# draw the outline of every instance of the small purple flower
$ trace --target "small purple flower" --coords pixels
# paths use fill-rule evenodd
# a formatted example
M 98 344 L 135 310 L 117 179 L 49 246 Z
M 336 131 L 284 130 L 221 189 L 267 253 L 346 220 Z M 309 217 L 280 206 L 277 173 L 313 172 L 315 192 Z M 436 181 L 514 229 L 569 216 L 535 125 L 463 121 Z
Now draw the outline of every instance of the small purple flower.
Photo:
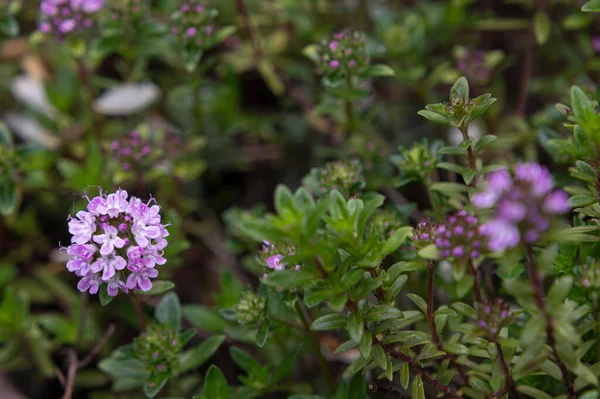
M 568 197 L 567 193 L 561 190 L 557 190 L 549 194 L 545 200 L 544 205 L 544 210 L 549 213 L 554 214 L 563 214 L 569 211 L 571 208 L 568 201 Z
M 479 244 L 480 240 L 484 238 L 479 231 L 479 225 L 476 223 L 477 219 L 464 210 L 462 210 L 447 218 L 446 222 L 437 229 L 438 237 L 434 242 L 439 252 L 441 258 L 448 258 L 452 257 L 457 261 L 464 264 L 469 258 L 473 259 L 477 257 L 479 253 L 475 244 Z M 474 258 L 473 254 L 477 254 Z
M 112 253 L 115 248 L 123 248 L 126 242 L 122 238 L 118 236 L 118 229 L 114 227 L 104 223 L 103 230 L 104 228 L 104 234 L 97 235 L 93 236 L 93 241 L 97 243 L 102 245 L 100 249 L 100 255 L 106 256 Z
M 337 69 L 338 68 L 340 64 L 339 61 L 335 60 L 333 60 L 329 62 L 329 66 L 333 69 Z
M 152 287 L 151 278 L 156 278 L 158 275 L 158 271 L 154 268 L 148 267 L 139 264 L 128 267 L 131 273 L 128 277 L 126 283 L 127 288 L 132 289 L 139 289 L 143 291 L 149 291 Z
M 520 234 L 518 229 L 513 223 L 501 220 L 495 219 L 482 226 L 480 230 L 481 233 L 488 238 L 488 246 L 492 251 L 497 252 L 516 247 L 519 243 L 520 239 Z
M 43 33 L 48 34 L 55 33 L 59 39 L 76 30 L 83 28 L 87 29 L 93 26 L 93 21 L 89 18 L 84 17 L 97 13 L 104 5 L 104 0 L 43 0 L 40 5 L 41 17 L 41 21 L 39 25 L 39 30 Z
M 277 271 L 280 271 L 284 269 L 286 265 L 286 263 L 282 262 L 283 258 L 284 258 L 282 254 L 278 254 L 267 258 L 267 265 L 268 267 Z

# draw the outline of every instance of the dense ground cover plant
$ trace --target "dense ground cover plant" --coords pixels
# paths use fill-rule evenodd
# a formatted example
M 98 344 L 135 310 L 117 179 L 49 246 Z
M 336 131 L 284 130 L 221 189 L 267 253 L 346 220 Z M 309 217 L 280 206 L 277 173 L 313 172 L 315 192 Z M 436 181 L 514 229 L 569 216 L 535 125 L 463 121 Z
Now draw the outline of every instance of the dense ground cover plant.
M 0 355 L 0 391 L 33 398 L 229 398 L 354 399 L 398 397 L 503 398 L 596 398 L 600 397 L 599 159 L 600 121 L 598 101 L 598 2 L 530 1 L 304 1 L 46 0 L 30 3 L 0 0 Z

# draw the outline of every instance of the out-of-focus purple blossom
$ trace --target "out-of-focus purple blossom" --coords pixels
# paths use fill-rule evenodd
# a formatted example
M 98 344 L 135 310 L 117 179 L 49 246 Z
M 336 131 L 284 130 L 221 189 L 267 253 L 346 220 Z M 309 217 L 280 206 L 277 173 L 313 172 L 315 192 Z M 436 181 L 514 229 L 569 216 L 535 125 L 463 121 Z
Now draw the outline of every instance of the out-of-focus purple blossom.
M 509 303 L 499 298 L 495 300 L 491 300 L 484 298 L 482 303 L 477 303 L 477 318 L 475 331 L 493 341 L 496 340 L 501 329 L 511 324 L 514 320 L 514 316 L 511 311 Z
M 142 203 L 140 199 L 135 197 L 128 198 L 127 192 L 121 189 L 107 196 L 100 191 L 100 195 L 88 200 L 87 211 L 79 211 L 74 218 L 69 219 L 69 231 L 73 235 L 70 246 L 65 248 L 70 259 L 67 263 L 67 269 L 81 278 L 77 288 L 83 292 L 88 291 L 92 294 L 97 293 L 101 284 L 106 284 L 108 295 L 117 296 L 119 289 L 127 293 L 129 289 L 147 291 L 152 288 L 151 279 L 159 276 L 155 266 L 167 263 L 162 254 L 167 242 L 165 238 L 169 235 L 165 224 L 161 224 L 160 207 L 151 200 L 147 203 Z
M 485 239 L 480 232 L 480 226 L 478 218 L 470 214 L 463 209 L 455 214 L 448 217 L 446 221 L 436 229 L 434 242 L 439 252 L 440 258 L 454 258 L 457 262 L 464 263 L 468 260 L 478 258 L 484 245 Z
M 195 2 L 186 2 L 180 6 L 178 10 L 172 15 L 173 25 L 171 31 L 185 47 L 201 49 L 202 50 L 212 47 L 214 40 L 214 20 L 217 15 L 216 10 L 206 7 L 199 3 Z
M 336 77 L 359 74 L 368 68 L 370 61 L 366 49 L 366 37 L 361 33 L 350 29 L 346 29 L 332 35 L 329 38 L 322 40 L 317 49 L 318 54 L 317 65 L 319 72 L 327 76 Z
M 485 62 L 486 54 L 484 51 L 476 50 L 467 50 L 461 58 L 457 60 L 456 67 L 468 80 L 479 83 L 485 83 L 489 80 L 492 70 Z
M 96 13 L 101 10 L 104 5 L 104 0 L 42 0 L 40 7 L 41 13 L 38 28 L 43 34 L 54 34 L 56 37 L 61 38 L 77 30 L 81 30 L 88 29 L 93 26 L 93 18 Z
M 506 169 L 493 172 L 488 176 L 486 189 L 473 197 L 473 204 L 479 208 L 489 208 L 496 207 L 496 212 L 493 219 L 481 226 L 480 232 L 488 238 L 488 248 L 492 251 L 497 252 L 513 248 L 521 243 L 532 244 L 539 240 L 542 234 L 550 228 L 553 216 L 567 213 L 570 209 L 567 195 L 564 191 L 554 188 L 554 181 L 549 171 L 543 166 L 532 163 L 525 163 L 516 165 L 513 177 Z
M 114 158 L 121 164 L 121 168 L 126 171 L 139 167 L 142 163 L 152 152 L 152 148 L 149 142 L 144 138 L 140 134 L 137 130 L 133 130 L 129 135 L 120 138 L 111 142 L 110 148 L 113 153 Z
M 600 52 L 600 36 L 594 36 L 592 40 L 592 45 L 595 52 L 595 53 L 599 54 Z

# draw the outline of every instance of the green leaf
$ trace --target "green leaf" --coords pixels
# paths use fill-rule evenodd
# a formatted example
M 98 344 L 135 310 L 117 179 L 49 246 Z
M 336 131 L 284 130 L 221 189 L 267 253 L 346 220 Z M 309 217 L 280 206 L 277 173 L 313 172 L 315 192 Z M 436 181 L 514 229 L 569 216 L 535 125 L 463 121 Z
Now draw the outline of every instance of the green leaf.
M 164 293 L 174 288 L 175 286 L 174 282 L 168 281 L 158 280 L 153 282 L 152 287 L 149 291 L 137 291 L 136 293 L 140 295 L 159 295 Z
M 382 247 L 380 252 L 382 256 L 386 256 L 391 254 L 396 251 L 408 236 L 412 234 L 413 228 L 409 226 L 407 227 L 403 227 L 396 230 L 384 243 Z
M 540 390 L 536 388 L 529 386 L 522 385 L 517 387 L 517 391 L 518 391 L 536 399 L 552 399 L 552 396 L 551 396 Z
M 196 347 L 188 350 L 181 354 L 179 358 L 179 363 L 182 371 L 192 370 L 197 368 L 206 362 L 218 349 L 225 339 L 225 335 L 216 335 L 208 338 Z
M 276 187 L 275 192 L 275 197 L 274 206 L 276 211 L 279 215 L 283 215 L 286 211 L 289 212 L 295 212 L 295 205 L 292 193 L 290 189 L 281 184 Z
M 445 344 L 444 348 L 446 352 L 456 355 L 468 355 L 469 353 L 469 349 L 467 346 L 457 343 L 450 342 L 446 344 Z
M 117 359 L 110 358 L 102 360 L 98 364 L 98 368 L 102 371 L 112 376 L 122 378 L 140 379 L 146 378 L 149 374 L 145 367 L 144 363 L 140 360 L 133 358 Z
M 407 280 L 408 280 L 408 276 L 406 275 L 400 275 L 394 282 L 386 291 L 386 296 L 390 299 L 394 299 L 398 296 Z
M 469 99 L 469 87 L 467 79 L 464 77 L 460 77 L 455 83 L 451 89 L 450 94 L 450 98 L 453 103 L 459 102 L 466 103 Z
M 363 325 L 363 321 L 361 317 L 358 313 L 351 313 L 348 318 L 346 327 L 348 331 L 349 335 L 352 340 L 358 344 L 361 341 L 364 329 Z
M 235 26 L 225 26 L 217 31 L 213 37 L 213 45 L 215 45 L 219 44 L 226 39 L 232 35 L 237 31 L 237 27 Z
M 368 76 L 393 76 L 395 75 L 395 71 L 390 66 L 382 64 L 378 64 L 371 67 L 368 72 L 367 71 Z
M 301 286 L 306 283 L 314 280 L 315 276 L 308 271 L 302 269 L 298 271 L 294 270 L 284 270 L 271 273 L 263 280 L 264 283 L 270 286 L 280 287 L 282 289 L 288 289 L 292 287 Z
M 189 73 L 194 72 L 197 67 L 199 63 L 203 53 L 201 49 L 195 46 L 191 46 L 185 48 L 183 52 L 183 58 L 185 70 Z
M 371 355 L 372 347 L 373 349 L 372 341 L 373 339 L 371 333 L 368 331 L 364 331 L 363 334 L 362 339 L 359 345 L 359 351 L 362 357 L 366 359 L 370 359 Z
M 405 362 L 400 368 L 399 373 L 400 383 L 402 387 L 406 390 L 408 388 L 410 380 L 410 368 L 409 364 Z
M 413 378 L 411 388 L 411 399 L 426 399 L 425 395 L 424 386 L 420 373 Z
M 570 99 L 572 111 L 574 116 L 580 123 L 584 123 L 595 119 L 596 117 L 595 109 L 592 102 L 586 93 L 582 89 L 577 86 L 572 86 L 570 93 Z
M 451 305 L 455 310 L 462 314 L 471 319 L 475 319 L 476 317 L 476 312 L 474 308 L 464 303 L 458 302 Z
M 9 148 L 12 148 L 14 144 L 11 132 L 10 131 L 4 122 L 0 121 L 0 144 Z
M 0 32 L 4 33 L 6 36 L 10 37 L 14 37 L 18 35 L 19 33 L 19 26 L 17 20 L 12 17 L 5 17 L 2 19 L 0 19 Z
M 155 318 L 160 322 L 168 325 L 176 331 L 179 331 L 181 328 L 181 317 L 182 313 L 179 299 L 175 293 L 169 293 L 164 296 L 155 309 Z
M 551 22 L 549 16 L 544 12 L 539 11 L 535 13 L 533 18 L 534 26 L 534 30 L 536 38 L 538 44 L 543 45 L 548 39 L 551 32 Z
M 418 110 L 418 115 L 422 116 L 431 121 L 435 123 L 442 124 L 450 124 L 450 119 L 444 116 L 434 112 L 427 110 L 420 110 L 419 112 Z
M 425 315 L 427 312 L 427 305 L 426 301 L 416 294 L 409 293 L 407 295 L 421 310 Z
M 484 136 L 480 138 L 477 142 L 474 147 L 474 152 L 478 153 L 486 147 L 497 139 L 497 136 L 493 135 L 484 135 Z
M 209 332 L 216 333 L 221 333 L 226 325 L 225 321 L 213 311 L 201 305 L 184 305 L 182 309 L 183 317 L 196 327 Z
M 143 389 L 144 393 L 147 397 L 147 398 L 151 398 L 155 397 L 166 384 L 168 380 L 169 379 L 165 376 L 166 377 L 161 377 L 156 381 L 149 381 L 144 383 Z
M 314 44 L 312 44 L 307 46 L 302 50 L 302 54 L 313 61 L 318 61 L 319 57 L 318 49 L 318 45 Z
M 350 289 L 360 281 L 363 277 L 365 272 L 360 268 L 354 267 L 348 271 L 342 278 L 341 282 L 344 289 Z
M 10 214 L 15 210 L 17 202 L 17 186 L 11 179 L 5 178 L 0 177 L 0 215 L 6 215 Z
M 582 11 L 587 12 L 600 12 L 600 0 L 591 0 L 583 5 L 581 9 Z
M 269 331 L 269 325 L 268 321 L 265 321 L 261 326 L 258 331 L 256 337 L 256 343 L 258 347 L 262 348 L 265 344 L 267 340 Z
M 366 321 L 370 322 L 381 321 L 392 319 L 400 319 L 404 317 L 403 312 L 391 305 L 378 305 L 371 308 L 367 313 L 366 317 Z M 406 277 L 405 275 L 400 277 Z
M 437 151 L 438 154 L 447 155 L 453 155 L 464 156 L 467 154 L 467 150 L 454 146 L 447 146 L 439 149 Z M 483 136 L 486 137 L 488 136 Z
M 313 331 L 322 331 L 343 328 L 346 324 L 346 318 L 343 314 L 334 313 L 332 314 L 325 315 L 316 319 L 312 324 L 310 328 Z
M 209 368 L 205 377 L 204 384 L 203 392 L 206 399 L 230 399 L 228 385 L 224 375 L 219 368 L 212 364 Z
M 547 295 L 547 299 L 551 304 L 558 305 L 562 304 L 569 293 L 573 284 L 573 278 L 567 275 L 558 279 L 552 286 Z
M 236 347 L 230 347 L 230 355 L 235 364 L 245 371 L 249 375 L 253 375 L 258 373 L 264 367 L 257 360 L 245 351 L 240 348 Z
M 386 370 L 388 364 L 386 355 L 384 349 L 379 345 L 375 345 L 372 350 L 372 356 L 375 361 L 380 368 L 384 370 Z
M 423 248 L 418 251 L 418 256 L 424 259 L 426 259 L 435 260 L 439 258 L 439 253 L 438 248 L 434 245 L 436 244 L 430 244 Z

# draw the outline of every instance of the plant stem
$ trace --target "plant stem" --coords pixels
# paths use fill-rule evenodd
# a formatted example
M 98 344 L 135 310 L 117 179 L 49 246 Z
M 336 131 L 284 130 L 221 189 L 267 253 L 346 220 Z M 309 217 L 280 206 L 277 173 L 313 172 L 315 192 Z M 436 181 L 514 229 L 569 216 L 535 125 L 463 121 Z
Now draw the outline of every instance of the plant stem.
M 329 368 L 327 362 L 322 353 L 320 346 L 318 333 L 310 331 L 310 327 L 312 323 L 305 311 L 304 305 L 298 297 L 295 303 L 295 308 L 309 337 L 309 341 L 313 347 L 313 351 L 317 354 L 319 365 L 321 369 L 321 374 L 324 376 L 328 391 L 331 395 L 335 392 L 336 384 Z
M 560 358 L 556 346 L 556 341 L 553 330 L 554 320 L 548 312 L 544 298 L 545 297 L 544 292 L 543 282 L 537 268 L 533 251 L 530 246 L 527 249 L 527 255 L 529 262 L 530 269 L 529 271 L 536 304 L 540 312 L 546 323 L 546 332 L 548 344 L 552 350 L 555 360 L 561 372 L 567 391 L 569 399 L 575 399 L 576 397 L 575 391 L 570 379 L 569 371 L 564 363 Z
M 345 106 L 346 120 L 347 118 L 346 133 L 349 135 L 355 128 L 355 117 L 353 104 L 352 100 L 345 99 Z M 347 74 L 346 79 L 346 84 L 348 92 L 352 92 L 354 87 L 351 76 Z
M 476 185 L 478 177 L 477 176 L 476 157 L 472 146 L 469 146 L 467 150 L 468 163 L 471 170 L 475 171 L 475 175 L 469 184 L 469 186 L 473 187 Z M 460 124 L 462 125 L 459 128 L 459 129 L 463 136 L 464 142 L 470 139 L 468 133 L 468 129 L 469 125 Z
M 433 310 L 434 288 L 435 284 L 434 280 L 435 276 L 435 266 L 434 262 L 429 262 L 428 281 L 428 287 L 427 308 L 426 317 L 429 324 L 429 327 L 433 342 L 436 346 L 438 350 L 446 353 L 446 357 L 449 359 L 456 369 L 458 373 L 466 384 L 470 379 L 460 364 L 458 364 L 457 358 L 452 354 L 446 352 L 445 347 L 439 336 L 435 322 L 435 318 Z
M 435 387 L 440 391 L 446 395 L 454 399 L 462 399 L 462 397 L 445 385 L 436 379 L 422 367 L 409 356 L 395 349 L 391 346 L 386 346 L 385 348 L 387 352 L 393 357 L 408 363 L 410 367 L 418 373 L 429 383 Z
M 473 295 L 476 302 L 480 304 L 482 303 L 481 289 L 480 288 L 478 277 L 478 270 L 476 269 L 472 259 L 469 258 L 469 267 L 472 275 L 474 279 L 473 291 Z
M 517 395 L 514 382 L 510 373 L 509 367 L 503 354 L 501 344 L 497 341 L 495 341 L 495 346 L 498 354 L 498 358 L 501 364 L 503 374 L 505 378 L 504 386 L 498 391 L 493 394 L 494 398 L 500 397 L 506 394 L 510 390 L 516 399 Z
M 138 323 L 140 330 L 145 330 L 147 326 L 146 320 L 143 311 L 142 306 L 139 300 L 135 294 L 133 293 L 129 293 L 128 296 L 130 298 Z
M 87 306 L 89 297 L 87 292 L 81 293 L 80 298 L 79 320 L 78 325 L 75 342 L 75 346 L 79 345 L 84 336 L 85 326 L 85 319 L 87 310 Z

